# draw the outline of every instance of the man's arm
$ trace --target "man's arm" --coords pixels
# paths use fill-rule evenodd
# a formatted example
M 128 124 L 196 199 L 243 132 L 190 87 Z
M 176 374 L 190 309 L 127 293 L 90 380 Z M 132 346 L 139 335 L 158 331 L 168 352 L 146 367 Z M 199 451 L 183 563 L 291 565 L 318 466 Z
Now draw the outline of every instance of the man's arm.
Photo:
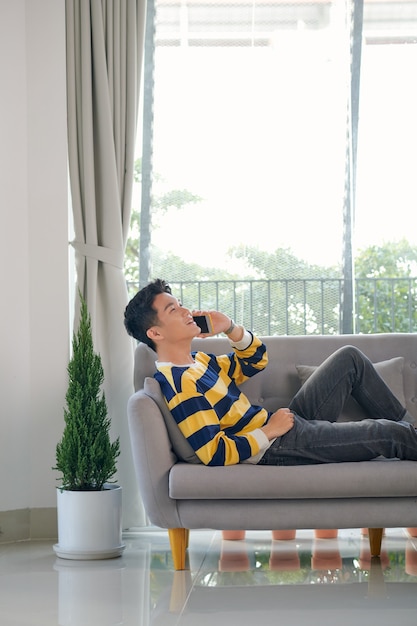
M 244 329 L 241 339 L 237 342 L 230 342 L 234 352 L 217 357 L 217 361 L 222 369 L 227 372 L 231 379 L 233 379 L 237 385 L 241 385 L 245 381 L 264 369 L 268 363 L 268 355 L 265 344 L 255 335 Z
M 262 427 L 268 417 L 267 412 L 263 409 L 242 405 L 245 414 L 242 418 L 242 429 L 237 425 L 233 428 L 227 415 L 221 420 L 208 399 L 206 395 L 197 392 L 191 397 L 186 393 L 188 397 L 182 402 L 180 396 L 175 396 L 168 406 L 181 431 L 202 462 L 210 466 L 238 464 L 266 449 L 269 445 L 268 436 L 262 432 Z M 222 421 L 229 422 L 229 426 L 223 426 Z

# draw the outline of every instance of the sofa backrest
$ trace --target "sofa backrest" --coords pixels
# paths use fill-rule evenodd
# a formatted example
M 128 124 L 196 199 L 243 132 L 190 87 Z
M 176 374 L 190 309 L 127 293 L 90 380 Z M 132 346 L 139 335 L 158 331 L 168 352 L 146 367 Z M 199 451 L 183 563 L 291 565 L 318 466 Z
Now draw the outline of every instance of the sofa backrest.
M 266 369 L 244 384 L 242 388 L 253 404 L 258 404 L 272 411 L 280 407 L 287 406 L 302 384 L 296 367 L 300 365 L 317 366 L 342 345 L 353 345 L 358 347 L 375 363 L 400 357 L 404 359 L 402 375 L 403 379 L 405 404 L 410 414 L 417 420 L 417 334 L 388 333 L 386 334 L 352 335 L 277 336 L 263 338 L 268 350 L 269 363 Z M 135 356 L 134 383 L 136 390 L 143 388 L 145 378 L 154 375 L 156 354 L 144 344 L 138 344 Z M 218 354 L 230 351 L 230 345 L 226 337 L 212 337 L 204 339 L 194 339 L 193 349 Z

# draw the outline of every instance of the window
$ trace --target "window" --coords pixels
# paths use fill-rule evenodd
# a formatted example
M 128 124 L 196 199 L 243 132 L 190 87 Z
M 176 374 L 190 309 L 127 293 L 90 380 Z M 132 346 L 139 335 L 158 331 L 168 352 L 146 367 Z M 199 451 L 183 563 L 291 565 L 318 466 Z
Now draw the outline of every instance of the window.
M 221 307 L 260 333 L 307 333 L 370 332 L 375 330 L 375 298 L 371 306 L 370 286 L 361 292 L 352 270 L 361 249 L 407 238 L 410 259 L 416 250 L 415 185 L 417 125 L 417 88 L 413 79 L 417 64 L 417 1 L 317 2 L 174 0 L 155 0 L 149 4 L 144 95 L 144 122 L 141 149 L 141 283 L 159 275 L 176 284 L 188 306 Z M 408 322 L 396 330 L 416 330 L 410 316 L 417 286 L 415 279 L 403 292 Z M 407 267 L 408 278 L 417 274 L 412 264 Z M 393 321 L 391 298 L 386 315 Z M 368 306 L 366 316 L 357 306 Z

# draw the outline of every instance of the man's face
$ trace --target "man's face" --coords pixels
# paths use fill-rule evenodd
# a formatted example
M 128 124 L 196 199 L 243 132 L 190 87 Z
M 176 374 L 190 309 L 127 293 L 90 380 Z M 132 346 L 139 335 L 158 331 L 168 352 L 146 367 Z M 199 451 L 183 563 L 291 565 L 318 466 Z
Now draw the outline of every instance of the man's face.
M 200 334 L 201 330 L 194 321 L 190 310 L 182 306 L 175 297 L 167 293 L 157 294 L 154 300 L 153 307 L 157 313 L 158 321 L 158 325 L 152 328 L 156 328 L 163 338 L 170 341 L 177 341 L 192 338 Z

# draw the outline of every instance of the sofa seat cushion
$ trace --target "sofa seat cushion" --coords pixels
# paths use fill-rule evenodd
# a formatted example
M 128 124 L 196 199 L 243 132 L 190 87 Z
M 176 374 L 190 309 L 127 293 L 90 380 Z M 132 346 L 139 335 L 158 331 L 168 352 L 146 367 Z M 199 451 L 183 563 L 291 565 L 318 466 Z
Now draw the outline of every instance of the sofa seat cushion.
M 378 459 L 363 462 L 284 467 L 239 465 L 224 467 L 210 467 L 178 463 L 172 467 L 169 476 L 169 496 L 174 499 L 194 499 L 198 500 L 215 499 L 279 499 L 377 497 L 394 498 L 416 496 L 417 504 L 417 467 L 415 462 L 394 460 Z

